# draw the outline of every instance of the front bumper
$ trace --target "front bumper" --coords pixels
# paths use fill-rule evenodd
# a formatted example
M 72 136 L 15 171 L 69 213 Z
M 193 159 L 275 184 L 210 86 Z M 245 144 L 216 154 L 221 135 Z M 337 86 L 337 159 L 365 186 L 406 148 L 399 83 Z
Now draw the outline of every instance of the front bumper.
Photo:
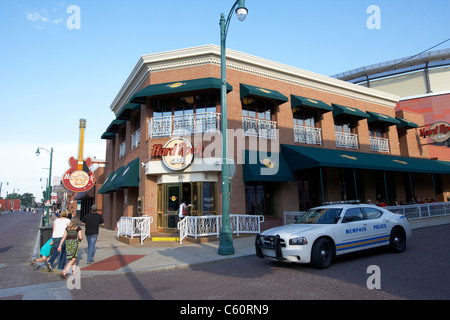
M 255 241 L 255 248 L 257 257 L 262 258 L 268 258 L 275 259 L 281 262 L 306 263 L 310 263 L 310 254 L 311 250 L 309 245 L 289 245 L 286 240 L 282 239 L 279 235 L 271 236 L 273 235 L 263 235 L 257 234 Z

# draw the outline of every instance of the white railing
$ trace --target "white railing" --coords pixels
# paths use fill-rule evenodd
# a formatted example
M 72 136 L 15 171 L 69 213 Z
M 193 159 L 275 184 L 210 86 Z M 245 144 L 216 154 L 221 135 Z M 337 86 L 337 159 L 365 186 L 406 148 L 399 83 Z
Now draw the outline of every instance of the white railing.
M 178 230 L 180 230 L 180 244 L 188 236 L 194 237 L 196 239 L 199 237 L 216 235 L 219 236 L 222 224 L 222 215 L 214 215 L 212 216 L 188 216 L 178 223 Z M 242 233 L 260 233 L 260 225 L 264 220 L 264 216 L 258 215 L 230 215 L 230 225 L 232 232 L 239 236 Z
M 442 216 L 446 215 L 450 215 L 450 202 L 433 202 L 435 203 L 416 204 L 410 205 L 390 206 L 384 208 L 394 213 L 402 214 L 406 216 L 410 220 L 420 219 L 425 218 Z
M 142 217 L 121 217 L 117 224 L 117 237 L 122 236 L 127 236 L 132 238 L 136 237 L 140 237 L 141 245 L 145 239 L 150 237 L 150 226 L 153 222 L 153 218 L 144 216 Z
M 309 144 L 318 145 L 322 145 L 321 133 L 321 129 L 320 128 L 310 127 L 298 125 L 294 125 L 294 134 L 295 142 Z
M 126 153 L 126 141 L 124 141 L 119 147 L 119 159 L 124 157 Z
M 220 113 L 208 112 L 210 113 L 199 113 L 187 115 L 162 117 L 153 118 L 149 120 L 148 125 L 149 139 L 162 137 L 183 136 L 202 133 L 220 133 Z
M 341 147 L 349 149 L 358 149 L 358 135 L 349 133 L 336 131 L 335 133 L 336 137 L 336 145 L 337 147 Z
M 139 128 L 136 132 L 131 135 L 131 150 L 139 146 L 140 142 L 140 130 Z
M 389 139 L 374 137 L 370 137 L 370 149 L 373 151 L 384 152 L 389 153 Z
M 242 117 L 243 131 L 243 136 L 249 136 L 277 140 L 277 121 L 262 120 L 254 118 L 250 118 Z

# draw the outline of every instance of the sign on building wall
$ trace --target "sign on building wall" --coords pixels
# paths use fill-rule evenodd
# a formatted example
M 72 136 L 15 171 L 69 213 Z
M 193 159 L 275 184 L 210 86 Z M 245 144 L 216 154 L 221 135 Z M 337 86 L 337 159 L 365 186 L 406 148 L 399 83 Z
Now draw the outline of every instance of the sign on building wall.
M 424 129 L 420 129 L 420 137 L 426 138 L 427 137 L 431 139 L 433 141 L 438 143 L 443 142 L 444 142 L 450 139 L 450 125 L 446 122 L 437 122 L 433 124 L 427 129 L 423 128 Z

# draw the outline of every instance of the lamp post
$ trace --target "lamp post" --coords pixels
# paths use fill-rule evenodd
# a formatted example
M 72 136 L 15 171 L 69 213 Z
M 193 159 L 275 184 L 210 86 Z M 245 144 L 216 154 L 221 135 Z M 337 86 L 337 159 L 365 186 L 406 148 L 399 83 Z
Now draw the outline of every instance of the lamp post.
M 230 187 L 229 166 L 227 162 L 228 155 L 227 132 L 228 127 L 227 120 L 227 92 L 226 69 L 226 39 L 228 30 L 232 15 L 235 11 L 239 21 L 244 21 L 248 13 L 248 11 L 245 5 L 245 0 L 237 0 L 231 9 L 226 21 L 223 13 L 222 12 L 220 21 L 221 43 L 221 117 L 222 139 L 222 228 L 219 235 L 219 243 L 218 254 L 223 255 L 230 255 L 234 254 L 234 250 L 232 232 L 230 225 Z
M 38 147 L 36 151 L 36 156 L 39 156 L 40 154 L 40 149 L 47 151 L 50 155 L 50 162 L 49 173 L 48 184 L 46 192 L 46 199 L 44 199 L 45 203 L 46 201 L 50 201 L 51 197 L 51 178 L 52 166 L 53 148 L 51 148 L 51 151 L 41 147 Z M 45 226 L 49 225 L 49 206 L 46 206 Z

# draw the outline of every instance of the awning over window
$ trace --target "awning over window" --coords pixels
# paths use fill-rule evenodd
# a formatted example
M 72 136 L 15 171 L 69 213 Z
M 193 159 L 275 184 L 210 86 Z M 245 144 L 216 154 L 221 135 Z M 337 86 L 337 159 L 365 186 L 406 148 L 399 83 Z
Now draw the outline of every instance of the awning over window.
M 125 105 L 116 117 L 117 120 L 124 120 L 129 121 L 131 113 L 135 110 L 140 110 L 141 108 L 141 104 L 131 103 L 129 103 Z
M 339 105 L 333 103 L 332 105 L 333 109 L 333 116 L 335 117 L 343 115 L 346 115 L 355 117 L 359 120 L 366 118 L 370 117 L 369 116 L 368 114 L 358 109 L 350 107 Z
M 439 161 L 424 159 L 375 154 L 332 149 L 328 149 L 290 145 L 281 145 L 281 151 L 287 163 L 292 171 L 307 169 L 318 167 L 329 167 L 352 168 L 375 170 L 380 170 L 402 172 L 431 173 L 440 174 L 450 174 L 450 165 L 446 165 Z
M 188 92 L 200 90 L 211 89 L 221 89 L 221 80 L 216 78 L 206 78 L 174 82 L 159 84 L 150 85 L 145 88 L 134 94 L 130 100 L 130 103 L 145 104 L 146 98 L 152 96 L 163 95 L 168 94 Z M 227 84 L 227 93 L 233 90 L 232 86 L 229 84 Z
M 397 125 L 398 128 L 404 128 L 409 129 L 414 128 L 418 128 L 418 125 L 406 119 L 397 117 L 395 118 L 400 122 Z
M 263 88 L 249 85 L 240 83 L 240 98 L 242 99 L 248 96 L 254 96 L 266 98 L 275 100 L 281 103 L 286 102 L 289 100 L 286 96 L 277 91 Z
M 280 182 L 293 181 L 294 177 L 281 153 L 260 153 L 257 151 L 252 151 L 244 150 L 244 161 L 243 170 L 244 182 L 260 181 L 273 182 Z
M 115 138 L 116 133 L 110 132 L 104 132 L 101 137 L 101 139 L 107 140 L 111 140 Z
M 108 127 L 106 131 L 108 133 L 118 133 L 120 126 L 124 126 L 126 125 L 126 121 L 120 120 L 113 120 L 109 126 Z
M 325 113 L 326 112 L 333 111 L 333 108 L 329 105 L 319 100 L 293 95 L 291 95 L 291 108 L 294 110 L 303 107 L 308 107 L 320 109 L 321 111 Z
M 114 175 L 115 172 L 111 172 L 108 176 L 107 178 L 99 189 L 98 192 L 100 194 L 104 194 L 109 192 L 109 187 L 111 184 L 111 179 Z
M 369 115 L 368 122 L 369 123 L 379 122 L 383 122 L 389 125 L 398 125 L 401 123 L 397 119 L 384 114 L 369 111 L 365 112 Z
M 139 187 L 139 174 L 140 162 L 140 158 L 136 158 L 136 159 L 127 164 L 122 172 L 116 180 L 115 184 L 114 184 L 117 190 L 118 188 L 122 189 L 130 187 Z
M 118 189 L 122 189 L 130 187 L 139 187 L 139 176 L 140 158 L 136 158 L 136 159 L 130 162 L 125 166 L 120 167 L 115 171 L 111 173 L 99 189 L 98 193 L 101 194 L 112 193 Z

